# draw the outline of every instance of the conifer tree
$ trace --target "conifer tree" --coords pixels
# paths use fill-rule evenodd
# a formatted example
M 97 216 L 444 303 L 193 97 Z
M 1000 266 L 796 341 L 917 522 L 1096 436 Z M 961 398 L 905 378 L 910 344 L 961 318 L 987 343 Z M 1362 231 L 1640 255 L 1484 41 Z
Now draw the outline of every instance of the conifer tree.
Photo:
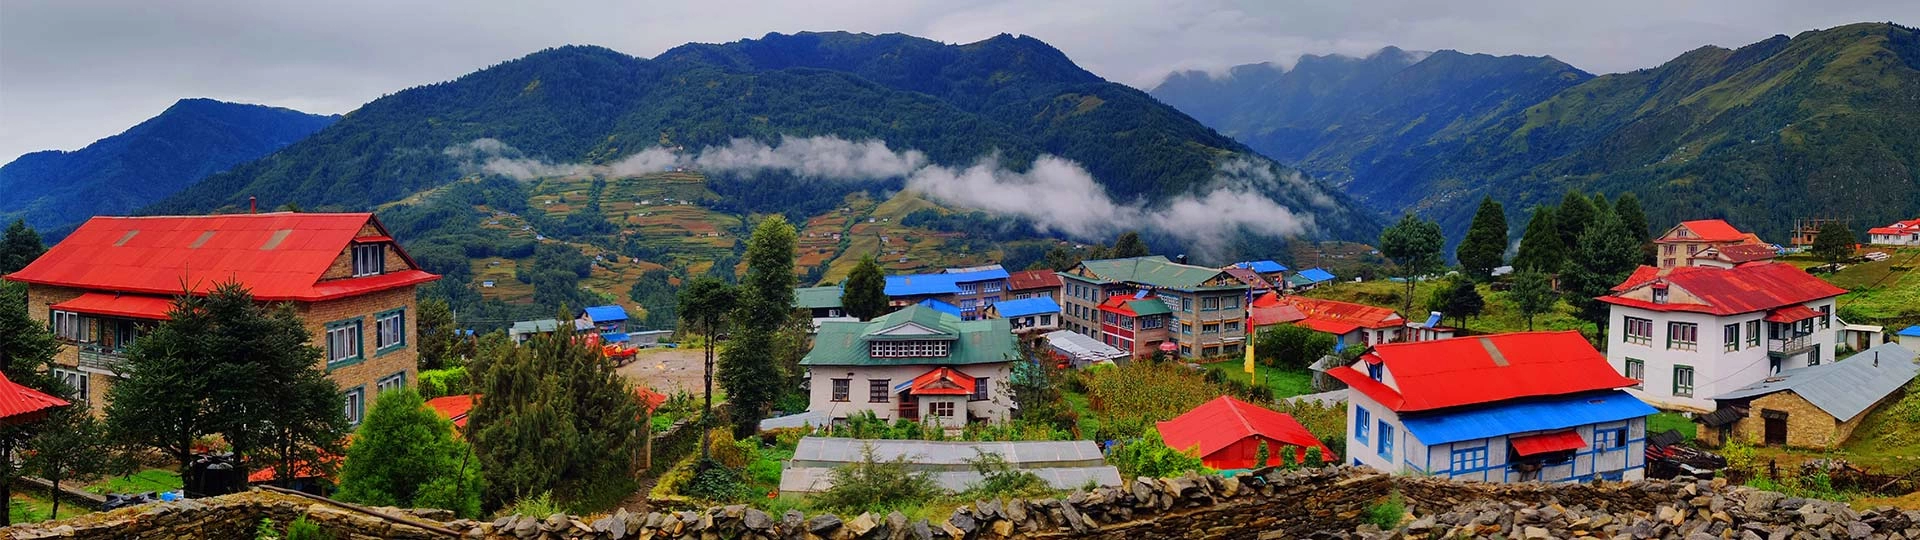
M 885 292 L 885 276 L 883 270 L 871 254 L 862 258 L 850 273 L 844 286 L 841 303 L 847 315 L 863 321 L 868 321 L 885 313 L 888 305 L 888 298 Z
M 1631 192 L 1625 192 L 1615 203 L 1615 212 L 1631 236 L 1640 246 L 1643 253 L 1641 264 L 1652 264 L 1656 255 L 1650 242 L 1651 238 L 1651 232 L 1643 209 L 1637 197 Z
M 11 282 L 0 282 L 0 369 L 10 381 L 56 396 L 72 396 L 72 390 L 52 376 L 50 369 L 60 346 L 46 326 L 32 319 L 27 310 L 26 286 Z M 0 501 L 11 501 L 13 482 L 24 473 L 17 461 L 41 433 L 49 429 L 47 421 L 0 426 Z M 10 516 L 0 516 L 0 526 L 10 525 Z
M 1533 331 L 1533 318 L 1550 310 L 1558 298 L 1553 293 L 1548 275 L 1536 270 L 1524 270 L 1516 273 L 1509 295 L 1527 323 L 1527 330 Z
M 458 366 L 463 364 L 460 354 L 451 308 L 446 300 L 437 298 L 427 298 L 419 301 L 416 331 L 419 344 L 418 353 L 420 369 L 425 370 Z
M 735 286 L 711 277 L 700 277 L 693 280 L 680 292 L 678 311 L 684 322 L 682 328 L 703 337 L 703 392 L 704 406 L 700 426 L 702 430 L 701 455 L 703 459 L 710 455 L 709 426 L 707 422 L 711 421 L 714 370 L 717 335 L 737 306 L 737 290 Z
M 1119 236 L 1107 256 L 1111 258 L 1123 258 L 1140 257 L 1150 255 L 1150 251 L 1137 231 L 1127 231 Z
M 755 229 L 748 242 L 745 257 L 748 271 L 741 281 L 739 299 L 732 322 L 734 328 L 730 346 L 723 352 L 719 366 L 719 376 L 732 406 L 730 411 L 736 437 L 746 437 L 757 431 L 758 422 L 770 411 L 773 402 L 784 389 L 777 364 L 782 352 L 777 350 L 776 334 L 789 317 L 792 309 L 795 279 L 793 265 L 796 236 L 794 227 L 782 216 L 774 215 L 764 219 Z
M 1576 190 L 1568 190 L 1561 203 L 1555 210 L 1555 224 L 1561 245 L 1571 249 L 1578 245 L 1580 236 L 1595 219 L 1598 212 L 1590 200 Z
M 484 502 L 494 508 L 509 501 L 550 491 L 555 498 L 578 507 L 596 508 L 614 504 L 632 492 L 636 461 L 648 432 L 635 391 L 597 347 L 579 338 L 570 325 L 561 324 L 557 331 L 529 339 L 518 347 L 488 347 L 469 370 L 478 374 L 480 399 L 470 415 L 468 434 L 486 483 Z
M 1513 263 L 1517 270 L 1531 270 L 1548 273 L 1558 273 L 1564 260 L 1566 246 L 1560 240 L 1554 207 L 1537 205 L 1534 209 L 1523 236 Z
M 17 219 L 5 229 L 4 237 L 0 237 L 0 274 L 15 272 L 23 268 L 44 253 L 46 249 L 40 236 L 21 219 Z
M 1851 257 L 1856 238 L 1846 223 L 1832 221 L 1824 224 L 1815 236 L 1811 251 L 1818 257 L 1829 264 L 1833 264 Z
M 1631 238 L 1629 232 L 1613 212 L 1600 212 L 1594 223 L 1583 233 L 1577 246 L 1562 272 L 1562 290 L 1567 301 L 1578 309 L 1580 317 L 1597 325 L 1599 334 L 1603 339 L 1606 328 L 1607 304 L 1594 299 L 1609 293 L 1613 287 L 1624 281 L 1637 266 L 1640 259 L 1640 248 Z
M 1457 250 L 1457 257 L 1466 274 L 1473 279 L 1479 280 L 1488 278 L 1494 268 L 1503 265 L 1507 245 L 1508 229 L 1502 205 L 1488 197 L 1484 197 L 1472 220 L 1470 227 Z

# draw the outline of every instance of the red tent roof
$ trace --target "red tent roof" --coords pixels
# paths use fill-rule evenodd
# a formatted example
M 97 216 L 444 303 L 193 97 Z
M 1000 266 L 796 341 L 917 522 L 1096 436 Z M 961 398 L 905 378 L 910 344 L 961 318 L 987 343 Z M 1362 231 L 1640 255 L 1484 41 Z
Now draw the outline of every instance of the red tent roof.
M 917 377 L 912 381 L 911 393 L 915 395 L 972 395 L 975 390 L 975 381 L 973 377 L 950 367 L 939 367 Z
M 1595 390 L 1629 387 L 1638 383 L 1621 375 L 1576 331 L 1512 333 L 1376 345 L 1361 358 L 1368 363 L 1383 363 L 1395 389 L 1350 366 L 1336 367 L 1328 373 L 1396 412 L 1419 411 L 1485 403 L 1525 397 L 1550 396 Z
M 167 319 L 173 303 L 172 299 L 154 296 L 134 295 L 122 295 L 110 293 L 88 292 L 69 300 L 51 305 L 51 309 L 98 315 L 159 320 Z
M 1693 233 L 1693 238 L 1678 239 L 1678 241 L 1735 242 L 1743 240 L 1747 235 L 1726 222 L 1718 219 L 1685 221 L 1678 224 Z
M 1289 415 L 1261 407 L 1227 396 L 1222 396 L 1203 404 L 1171 420 L 1157 423 L 1156 428 L 1169 447 L 1181 450 L 1198 447 L 1200 458 L 1212 454 L 1250 436 L 1260 436 L 1289 445 L 1320 448 L 1324 461 L 1337 459 L 1333 452 Z
M 1684 267 L 1671 269 L 1662 279 L 1669 284 L 1680 288 L 1701 300 L 1705 304 L 1668 302 L 1661 304 L 1618 296 L 1639 287 L 1623 283 L 1615 295 L 1601 296 L 1598 300 L 1612 304 L 1659 311 L 1680 311 L 1730 315 L 1767 310 L 1842 295 L 1846 291 L 1786 263 L 1769 262 L 1743 264 L 1731 269 L 1703 267 Z
M 474 406 L 475 394 L 464 394 L 439 397 L 426 401 L 425 405 L 453 421 L 456 429 L 465 427 L 470 411 Z
M 439 277 L 421 270 L 405 270 L 374 276 L 323 281 L 319 279 L 355 240 L 380 241 L 387 235 L 370 213 L 269 213 L 201 216 L 93 217 L 25 268 L 7 276 L 8 280 L 85 289 L 165 295 L 179 294 L 185 288 L 202 295 L 221 282 L 235 280 L 250 288 L 255 298 L 265 301 L 317 301 L 430 282 Z M 361 230 L 371 224 L 376 232 L 360 238 Z M 406 266 L 417 268 L 409 258 Z
M 1295 296 L 1283 296 L 1283 300 L 1305 315 L 1307 321 L 1302 324 L 1322 331 L 1339 334 L 1358 327 L 1371 328 L 1384 328 L 1402 325 L 1407 321 L 1391 309 L 1354 303 Z M 1347 327 L 1345 331 L 1324 330 L 1316 324 L 1329 328 Z
M 0 373 L 0 425 L 14 425 L 38 420 L 43 417 L 52 409 L 69 405 L 68 401 L 13 382 L 6 378 L 4 373 Z
M 1580 449 L 1586 447 L 1586 443 L 1575 430 L 1556 432 L 1511 438 L 1509 441 L 1516 453 L 1522 456 L 1528 456 L 1553 452 Z
M 1021 290 L 1045 288 L 1058 288 L 1062 286 L 1062 280 L 1052 270 L 1026 270 L 1010 273 L 1008 279 L 1010 290 Z
M 1820 312 L 1814 310 L 1803 305 L 1796 304 L 1789 306 L 1775 309 L 1770 311 L 1764 320 L 1771 322 L 1792 323 L 1820 316 Z

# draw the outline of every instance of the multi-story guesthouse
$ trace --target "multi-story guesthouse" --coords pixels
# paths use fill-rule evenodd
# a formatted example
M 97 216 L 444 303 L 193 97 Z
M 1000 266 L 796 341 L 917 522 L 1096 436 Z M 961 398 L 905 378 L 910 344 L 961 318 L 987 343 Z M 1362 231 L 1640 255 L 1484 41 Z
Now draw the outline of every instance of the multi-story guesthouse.
M 1596 479 L 1633 480 L 1644 478 L 1646 417 L 1656 410 L 1620 389 L 1636 383 L 1611 370 L 1603 356 L 1576 331 L 1515 333 L 1376 345 L 1351 364 L 1330 369 L 1329 374 L 1350 386 L 1346 451 L 1351 463 L 1388 471 L 1497 482 L 1584 482 Z
M 1142 290 L 1130 295 L 1118 295 L 1110 297 L 1099 305 L 1100 319 L 1100 330 L 1098 338 L 1104 343 L 1126 352 L 1133 358 L 1151 357 L 1155 352 L 1170 349 L 1173 335 L 1169 328 L 1174 322 L 1172 310 L 1161 299 L 1153 296 L 1151 291 Z
M 1006 420 L 1013 401 L 1004 387 L 1020 353 L 1007 319 L 964 320 L 917 303 L 869 322 L 826 322 L 821 325 L 810 352 L 802 359 L 810 380 L 810 415 L 839 422 L 855 412 L 871 411 L 881 418 L 932 422 L 954 429 L 969 421 Z
M 985 308 L 983 314 L 985 318 L 1003 318 L 1009 321 L 1012 332 L 1018 336 L 1023 344 L 1033 344 L 1038 342 L 1044 334 L 1054 331 L 1059 328 L 1061 308 L 1052 297 L 1044 296 L 1035 296 L 1001 301 Z
M 1010 273 L 1007 280 L 1009 292 L 1007 298 L 1015 299 L 1043 297 L 1048 298 L 1056 302 L 1060 300 L 1061 279 L 1051 270 L 1026 270 Z
M 1706 247 L 1690 257 L 1690 266 L 1722 268 L 1731 268 L 1742 264 L 1772 260 L 1777 254 L 1773 246 L 1765 244 L 1747 243 Z
M 976 267 L 949 269 L 939 273 L 886 276 L 885 293 L 890 298 L 890 305 L 897 308 L 919 303 L 925 300 L 934 300 L 959 307 L 962 319 L 971 320 L 981 317 L 982 309 L 1008 297 L 1008 273 L 999 264 Z
M 1869 243 L 1879 245 L 1920 245 L 1920 219 L 1915 219 L 1897 222 L 1883 227 L 1875 227 L 1868 230 Z
M 1672 268 L 1694 265 L 1694 256 L 1708 248 L 1741 244 L 1764 244 L 1756 236 L 1740 231 L 1722 219 L 1683 221 L 1654 240 L 1658 268 Z
M 1169 308 L 1171 316 L 1166 328 L 1167 340 L 1182 359 L 1240 355 L 1244 342 L 1245 303 L 1250 291 L 1245 283 L 1218 269 L 1178 263 L 1159 255 L 1130 258 L 1085 261 L 1062 273 L 1064 318 L 1068 329 L 1096 338 L 1102 336 L 1104 314 L 1100 306 L 1114 296 L 1132 296 L 1142 291 L 1149 291 Z
M 107 391 L 121 372 L 127 348 L 168 315 L 172 297 L 183 293 L 200 295 L 231 281 L 249 289 L 257 301 L 291 303 L 324 353 L 319 365 L 346 395 L 347 418 L 357 424 L 379 392 L 408 386 L 417 374 L 415 287 L 439 278 L 420 269 L 370 213 L 268 213 L 261 214 L 92 218 L 26 268 L 5 277 L 27 285 L 30 314 L 50 326 L 63 345 L 56 358 L 55 372 L 80 391 L 89 407 L 101 411 Z
M 1835 297 L 1847 292 L 1784 262 L 1747 263 L 1730 269 L 1706 267 L 1655 268 L 1642 266 L 1600 301 L 1610 304 L 1607 337 L 1609 362 L 1627 377 L 1641 381 L 1634 394 L 1659 406 L 1707 412 L 1715 408 L 1711 397 L 1748 385 L 1785 370 L 1817 365 L 1833 356 L 1836 337 L 1832 328 Z

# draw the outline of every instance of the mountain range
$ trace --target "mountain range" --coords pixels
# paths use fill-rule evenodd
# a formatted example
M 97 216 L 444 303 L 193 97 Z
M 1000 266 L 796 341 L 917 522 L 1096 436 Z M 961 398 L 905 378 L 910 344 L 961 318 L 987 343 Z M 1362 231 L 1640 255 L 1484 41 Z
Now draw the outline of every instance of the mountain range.
M 1684 219 L 1726 218 L 1769 239 L 1784 241 L 1795 217 L 1851 217 L 1855 231 L 1920 214 L 1920 37 L 1913 28 L 1890 23 L 1863 23 L 1767 39 L 1735 49 L 1704 46 L 1651 69 L 1595 76 L 1549 57 L 1494 56 L 1446 51 L 1424 54 L 1388 48 L 1366 58 L 1305 57 L 1289 70 L 1271 65 L 1243 65 L 1218 78 L 1201 73 L 1174 73 L 1151 94 L 1274 159 L 1327 179 L 1380 212 L 1419 212 L 1437 219 L 1456 237 L 1484 194 L 1506 203 L 1511 222 L 1524 223 L 1528 206 L 1555 201 L 1568 189 L 1639 196 L 1655 229 Z
M 76 151 L 44 151 L 25 154 L 0 169 L 0 220 L 22 219 L 35 228 L 56 233 L 82 222 L 91 215 L 124 215 L 171 194 L 204 177 L 269 154 L 332 124 L 340 117 L 308 114 L 290 109 L 198 99 L 182 99 L 155 116 L 119 134 L 106 137 Z

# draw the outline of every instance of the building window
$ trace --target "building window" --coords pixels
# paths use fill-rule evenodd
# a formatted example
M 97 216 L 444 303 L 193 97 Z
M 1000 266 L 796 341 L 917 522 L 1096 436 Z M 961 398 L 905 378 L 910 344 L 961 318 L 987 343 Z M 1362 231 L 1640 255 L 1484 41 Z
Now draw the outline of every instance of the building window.
M 964 299 L 960 301 L 960 307 L 964 310 L 971 310 L 975 308 L 976 304 L 976 300 L 972 299 Z
M 1451 470 L 1456 473 L 1484 469 L 1488 466 L 1488 454 L 1486 446 L 1475 448 L 1453 450 L 1451 454 Z
M 1831 320 L 1831 305 L 1825 305 L 1818 307 L 1821 314 L 1819 317 L 1819 325 L 1821 329 L 1826 329 L 1830 328 Z
M 869 379 L 869 403 L 885 403 L 890 402 L 890 388 L 891 384 L 889 379 Z
M 1377 451 L 1379 456 L 1386 459 L 1391 462 L 1393 458 L 1393 447 L 1394 431 L 1393 426 L 1387 423 L 1383 420 L 1378 420 L 1378 434 Z
M 955 404 L 949 401 L 929 402 L 929 416 L 950 418 L 955 416 Z
M 1631 358 L 1626 358 L 1623 375 L 1636 381 L 1635 387 L 1639 388 L 1645 379 L 1644 372 L 1644 361 L 1639 359 Z
M 994 293 L 999 292 L 1003 289 L 999 282 L 986 282 L 983 287 L 983 292 L 988 293 Z
M 1694 369 L 1689 366 L 1680 365 L 1674 367 L 1673 378 L 1673 384 L 1672 395 L 1679 397 L 1692 397 L 1694 388 Z
M 1165 321 L 1164 317 L 1154 316 L 1139 318 L 1140 329 L 1151 329 L 1160 328 L 1165 325 Z
M 1216 323 L 1206 323 L 1202 325 L 1202 334 L 1216 334 L 1220 332 L 1220 324 Z
M 1596 429 L 1594 433 L 1593 449 L 1597 451 L 1603 451 L 1621 448 L 1625 445 L 1626 429 L 1624 428 L 1602 429 Z
M 970 397 L 970 401 L 983 401 L 989 399 L 990 391 L 989 378 L 983 377 L 974 377 L 975 389 Z
M 92 337 L 91 319 L 72 312 L 55 310 L 51 312 L 50 320 L 52 332 L 58 337 L 67 341 L 80 342 L 90 342 Z
M 356 277 L 380 274 L 384 272 L 385 251 L 383 244 L 359 244 L 352 247 L 353 276 Z
M 1816 344 L 1809 349 L 1808 366 L 1819 366 L 1822 362 L 1822 357 L 1820 347 L 1820 345 Z
M 1667 303 L 1669 298 L 1667 289 L 1661 288 L 1654 288 L 1652 292 L 1653 303 L 1658 304 L 1663 304 Z
M 1698 325 L 1694 323 L 1669 322 L 1668 328 L 1667 349 L 1692 351 L 1697 349 Z
M 1053 326 L 1053 315 L 1049 314 L 1043 314 L 1039 316 L 1039 326 Z
M 328 324 L 326 328 L 328 363 L 331 365 L 360 359 L 361 335 L 361 321 L 356 320 Z
M 969 295 L 978 293 L 978 286 L 972 283 L 958 284 L 959 293 Z
M 950 343 L 946 341 L 934 340 L 911 340 L 907 341 L 874 341 L 870 343 L 870 356 L 874 358 L 915 358 L 944 357 L 948 356 L 950 349 Z
M 86 404 L 88 395 L 88 375 L 84 372 L 56 367 L 51 369 L 52 376 L 74 392 L 68 396 L 73 401 Z
M 850 401 L 850 387 L 851 379 L 837 378 L 831 380 L 831 401 L 836 402 L 846 402 Z
M 405 387 L 405 372 L 399 372 L 377 380 L 376 387 L 376 395 L 383 394 L 392 390 L 397 390 Z
M 1180 297 L 1180 304 L 1182 311 L 1190 313 L 1193 312 L 1193 302 L 1191 297 Z
M 1221 299 L 1217 297 L 1202 298 L 1202 307 L 1203 311 L 1216 311 L 1220 309 L 1221 305 Z
M 384 351 L 399 347 L 404 345 L 404 312 L 401 308 L 391 311 L 382 313 L 375 316 L 376 328 L 376 350 Z
M 1193 331 L 1192 325 L 1189 323 L 1181 323 L 1181 331 L 1183 335 L 1192 335 Z
M 345 394 L 344 412 L 350 424 L 356 426 L 361 423 L 365 412 L 365 400 L 364 387 L 358 387 L 348 390 Z
M 1746 345 L 1749 347 L 1754 347 L 1759 345 L 1761 339 L 1760 324 L 1759 320 L 1746 322 Z
M 1384 372 L 1384 368 L 1383 363 L 1369 362 L 1367 365 L 1367 372 L 1370 378 L 1377 381 L 1383 380 Z
M 1355 440 L 1364 444 L 1367 442 L 1369 434 L 1369 427 L 1371 422 L 1369 409 L 1355 406 Z
M 1723 325 L 1724 348 L 1726 352 L 1733 352 L 1738 350 L 1740 346 L 1740 325 L 1737 323 L 1733 324 Z
M 1223 323 L 1223 331 L 1230 333 L 1235 333 L 1240 331 L 1240 321 L 1228 321 Z
M 1239 306 L 1239 302 L 1240 298 L 1231 296 L 1222 298 L 1223 309 L 1237 309 Z
M 1624 317 L 1624 323 L 1623 342 L 1636 344 L 1647 345 L 1651 343 L 1652 333 L 1652 320 L 1633 317 Z
M 999 302 L 1001 297 L 997 296 L 989 296 L 982 299 L 980 306 L 985 307 L 990 306 Z

